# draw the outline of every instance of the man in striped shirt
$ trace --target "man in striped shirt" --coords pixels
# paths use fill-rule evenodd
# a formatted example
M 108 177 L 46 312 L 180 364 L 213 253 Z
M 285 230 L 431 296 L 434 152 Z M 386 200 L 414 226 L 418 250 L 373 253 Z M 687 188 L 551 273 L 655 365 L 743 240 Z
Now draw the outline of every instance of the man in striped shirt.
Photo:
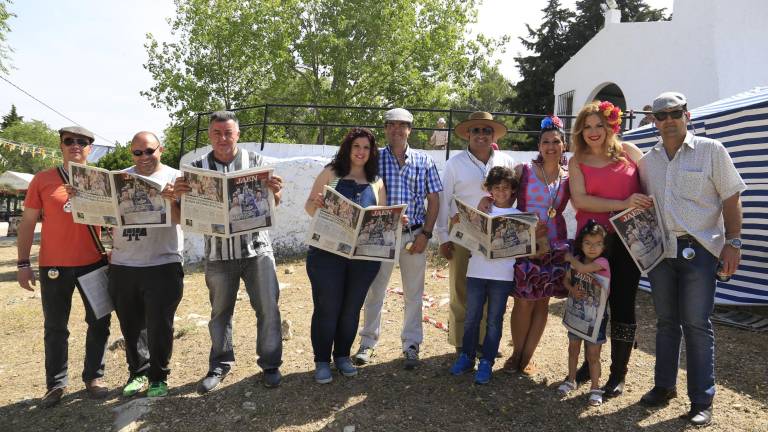
M 241 278 L 257 316 L 257 364 L 264 370 L 263 383 L 268 388 L 279 386 L 281 378 L 279 370 L 282 360 L 281 318 L 278 306 L 279 288 L 270 238 L 266 230 L 258 232 L 224 238 L 212 236 L 205 236 L 205 277 L 212 309 L 209 328 L 212 344 L 209 360 L 209 371 L 198 386 L 198 393 L 206 393 L 217 387 L 227 374 L 234 363 L 234 352 L 232 338 L 232 318 Z M 208 134 L 213 150 L 191 164 L 195 167 L 223 172 L 232 172 L 261 166 L 265 163 L 261 155 L 237 147 L 240 132 L 238 120 L 233 112 L 219 111 L 210 115 Z M 275 204 L 279 204 L 282 179 L 278 176 L 273 176 L 268 185 L 274 194 Z M 173 187 L 178 195 L 192 190 L 181 177 Z

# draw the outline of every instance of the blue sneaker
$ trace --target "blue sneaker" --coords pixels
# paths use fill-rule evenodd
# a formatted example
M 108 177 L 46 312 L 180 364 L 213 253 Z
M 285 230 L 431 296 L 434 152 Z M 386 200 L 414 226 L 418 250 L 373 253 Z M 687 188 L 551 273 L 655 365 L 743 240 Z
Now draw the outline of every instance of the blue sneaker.
M 315 362 L 316 369 L 314 377 L 316 382 L 320 384 L 325 384 L 329 383 L 333 380 L 332 373 L 329 362 Z
M 334 359 L 334 364 L 336 368 L 343 376 L 348 377 L 352 377 L 357 375 L 358 371 L 356 367 L 352 364 L 350 357 L 340 357 Z
M 490 381 L 492 374 L 492 365 L 489 360 L 481 359 L 474 377 L 475 377 L 475 384 L 486 384 Z
M 450 369 L 450 373 L 455 376 L 458 376 L 473 370 L 474 368 L 474 359 L 470 359 L 465 353 L 462 353 Z

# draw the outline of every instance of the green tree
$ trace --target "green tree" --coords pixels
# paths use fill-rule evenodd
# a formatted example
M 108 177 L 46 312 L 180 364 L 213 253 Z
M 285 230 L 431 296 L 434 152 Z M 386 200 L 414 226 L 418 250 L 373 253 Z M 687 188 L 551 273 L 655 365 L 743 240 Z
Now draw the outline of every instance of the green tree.
M 23 116 L 19 116 L 16 109 L 15 105 L 12 105 L 10 112 L 2 117 L 2 124 L 0 124 L 0 130 L 3 130 L 14 124 L 19 123 L 23 121 Z
M 9 63 L 10 55 L 13 51 L 11 47 L 7 43 L 7 39 L 6 34 L 10 31 L 10 27 L 8 24 L 8 20 L 16 15 L 8 11 L 8 7 L 12 2 L 9 0 L 0 0 L 0 73 L 7 74 L 10 67 Z
M 604 13 L 602 9 L 604 2 L 603 0 L 578 0 L 575 5 L 577 12 L 575 20 L 571 27 L 568 35 L 569 39 L 573 45 L 571 49 L 572 53 L 574 54 L 593 38 L 604 27 Z M 670 19 L 665 13 L 666 8 L 656 9 L 652 8 L 646 4 L 644 0 L 615 0 L 621 13 L 623 22 L 635 22 L 660 21 Z
M 544 16 L 542 24 L 535 30 L 528 25 L 528 39 L 520 37 L 522 45 L 533 54 L 515 57 L 515 60 L 522 79 L 515 85 L 516 97 L 506 99 L 506 104 L 510 111 L 522 113 L 541 114 L 550 114 L 554 106 L 554 76 L 557 70 L 564 65 L 571 56 L 572 46 L 569 42 L 569 29 L 575 14 L 567 8 L 562 7 L 559 0 L 549 0 L 547 7 L 543 8 Z M 525 130 L 537 130 L 541 119 L 530 118 L 525 121 Z M 532 145 L 532 139 L 528 145 Z
M 0 131 L 0 138 L 19 143 L 52 149 L 50 153 L 56 153 L 60 159 L 60 152 L 53 152 L 59 148 L 59 136 L 57 132 L 51 129 L 43 121 L 33 120 L 28 122 L 23 121 L 15 123 Z M 0 171 L 9 170 L 30 173 L 34 173 L 54 165 L 61 161 L 47 155 L 44 157 L 40 154 L 34 154 L 30 147 L 23 150 L 18 148 L 8 149 L 3 147 L 0 162 Z
M 192 112 L 270 103 L 381 106 L 397 105 L 414 107 L 447 106 L 471 85 L 487 58 L 502 42 L 480 37 L 474 40 L 467 40 L 467 25 L 476 20 L 476 0 L 286 0 L 280 1 L 176 0 L 177 15 L 171 22 L 175 42 L 159 42 L 150 34 L 146 46 L 149 59 L 145 66 L 156 83 L 142 94 L 155 106 L 169 109 L 175 123 L 187 118 Z M 329 123 L 381 124 L 381 114 L 375 111 L 274 108 L 269 119 Z M 271 126 L 269 140 L 293 140 L 295 131 Z M 318 132 L 316 142 L 335 141 L 342 131 L 329 129 Z M 257 110 L 241 116 L 241 124 L 261 121 L 262 113 Z M 255 131 L 248 139 L 260 138 L 260 131 Z
M 113 150 L 103 156 L 97 161 L 96 166 L 102 168 L 110 170 L 121 170 L 134 165 L 131 153 L 130 152 L 130 143 L 121 144 L 116 142 Z

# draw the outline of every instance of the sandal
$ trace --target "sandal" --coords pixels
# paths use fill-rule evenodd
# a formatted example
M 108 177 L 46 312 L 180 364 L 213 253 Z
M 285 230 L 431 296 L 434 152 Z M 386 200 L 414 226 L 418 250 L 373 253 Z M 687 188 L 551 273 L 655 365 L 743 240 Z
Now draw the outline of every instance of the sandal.
M 515 358 L 514 356 L 510 356 L 505 362 L 502 368 L 503 372 L 510 374 L 513 374 L 519 371 L 519 359 Z
M 536 366 L 534 362 L 529 362 L 523 369 L 522 367 L 521 373 L 526 376 L 530 377 L 534 375 L 536 375 L 535 374 L 537 370 Z
M 570 381 L 566 380 L 558 387 L 558 391 L 560 395 L 560 396 L 564 397 L 577 388 L 575 381 Z
M 588 393 L 590 394 L 589 399 L 589 405 L 592 406 L 600 406 L 603 402 L 603 391 L 599 389 L 593 389 Z

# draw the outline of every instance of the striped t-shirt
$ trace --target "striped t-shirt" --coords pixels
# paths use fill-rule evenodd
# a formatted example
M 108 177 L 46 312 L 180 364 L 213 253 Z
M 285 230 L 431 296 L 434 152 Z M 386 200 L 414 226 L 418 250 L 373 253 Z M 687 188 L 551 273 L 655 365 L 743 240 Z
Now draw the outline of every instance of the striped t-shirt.
M 236 235 L 226 238 L 205 235 L 205 256 L 210 261 L 216 261 L 247 258 L 274 253 L 267 230 L 241 235 Z M 230 163 L 225 163 L 216 159 L 212 151 L 191 163 L 193 167 L 213 170 L 226 173 L 264 166 L 264 158 L 257 153 L 238 148 L 238 152 Z

